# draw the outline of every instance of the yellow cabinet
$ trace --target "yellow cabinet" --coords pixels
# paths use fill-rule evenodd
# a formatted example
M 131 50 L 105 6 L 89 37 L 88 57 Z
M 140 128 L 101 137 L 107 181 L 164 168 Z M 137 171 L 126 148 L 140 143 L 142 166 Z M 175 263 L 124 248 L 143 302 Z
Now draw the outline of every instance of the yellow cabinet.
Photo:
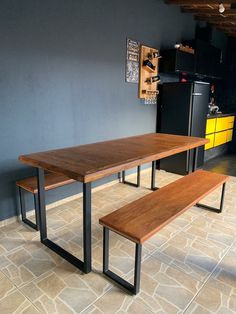
M 233 129 L 229 129 L 231 130 L 227 130 L 227 142 L 233 141 L 232 140 L 233 136 Z
M 206 128 L 206 134 L 214 133 L 215 132 L 216 122 L 217 119 L 215 118 L 211 118 L 213 119 L 207 119 Z
M 226 143 L 227 141 L 227 131 L 225 131 L 221 132 L 215 133 L 215 137 L 214 146 L 218 146 Z
M 214 147 L 214 140 L 215 134 L 208 134 L 210 135 L 206 135 L 206 139 L 208 139 L 211 141 L 209 143 L 205 145 L 205 150 L 209 149 Z
M 232 128 L 233 128 L 234 120 L 235 117 L 233 116 L 230 116 L 226 117 L 222 117 L 215 119 L 217 120 L 216 123 L 216 127 L 215 131 L 217 132 L 226 130 Z
M 227 117 L 223 117 L 213 118 L 207 119 L 206 128 L 206 135 L 205 137 L 210 141 L 209 143 L 205 145 L 205 150 L 211 149 L 212 148 L 226 143 L 232 141 L 233 135 L 233 130 L 234 126 L 235 116 L 225 116 Z

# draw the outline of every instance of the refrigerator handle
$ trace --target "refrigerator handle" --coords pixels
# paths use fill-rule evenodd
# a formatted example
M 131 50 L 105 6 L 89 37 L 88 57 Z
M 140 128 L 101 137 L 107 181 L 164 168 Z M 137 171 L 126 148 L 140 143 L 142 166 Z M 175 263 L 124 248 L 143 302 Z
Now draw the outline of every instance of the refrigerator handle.
M 200 93 L 192 93 L 192 96 L 202 96 L 204 94 Z

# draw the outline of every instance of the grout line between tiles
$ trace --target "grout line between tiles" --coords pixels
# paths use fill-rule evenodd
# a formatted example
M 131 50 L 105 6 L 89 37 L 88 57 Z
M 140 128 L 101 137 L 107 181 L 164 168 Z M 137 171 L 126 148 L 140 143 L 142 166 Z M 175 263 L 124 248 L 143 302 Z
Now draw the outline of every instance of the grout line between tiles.
M 183 314 L 186 313 L 186 312 L 194 300 L 199 294 L 206 285 L 209 280 L 212 276 L 214 272 L 220 264 L 225 256 L 226 256 L 236 242 L 236 241 L 233 241 L 233 242 L 226 252 L 225 253 L 221 258 L 214 268 L 213 269 L 209 274 L 204 281 L 202 286 L 201 287 L 189 303 L 183 312 Z
M 16 291 L 19 292 L 23 297 L 24 295 L 24 298 L 28 300 L 33 307 L 37 310 L 37 312 L 41 313 L 41 312 L 32 302 L 27 296 L 23 293 L 22 292 L 12 280 L 4 273 L 0 270 L 0 271 L 4 277 L 8 279 L 12 284 L 14 286 L 14 290 L 18 290 Z M 8 294 L 8 296 L 12 294 L 13 292 L 12 290 L 12 292 Z

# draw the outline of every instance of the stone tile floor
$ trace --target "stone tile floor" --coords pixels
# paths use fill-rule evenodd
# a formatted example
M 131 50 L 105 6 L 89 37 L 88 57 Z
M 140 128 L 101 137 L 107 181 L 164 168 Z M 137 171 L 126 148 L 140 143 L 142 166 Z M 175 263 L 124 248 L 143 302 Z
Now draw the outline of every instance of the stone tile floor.
M 136 296 L 131 296 L 122 290 L 102 275 L 102 227 L 97 223 L 100 217 L 150 192 L 150 172 L 145 170 L 142 174 L 141 188 L 136 188 L 118 183 L 93 193 L 93 272 L 85 275 L 45 247 L 39 241 L 39 234 L 19 222 L 0 228 L 0 314 L 15 313 L 33 314 L 38 313 L 158 313 L 236 313 L 236 178 L 232 176 L 227 184 L 224 211 L 221 215 L 194 207 L 172 222 L 151 239 L 145 243 L 143 251 L 141 287 L 141 292 Z M 80 198 L 48 210 L 49 237 L 82 259 L 82 199 Z M 134 244 L 111 232 L 110 251 L 112 269 L 127 279 L 132 280 L 134 258 Z M 157 171 L 157 185 L 161 187 L 180 177 L 163 171 Z M 219 189 L 203 200 L 207 204 L 218 206 L 220 197 Z M 129 177 L 135 180 L 134 176 Z

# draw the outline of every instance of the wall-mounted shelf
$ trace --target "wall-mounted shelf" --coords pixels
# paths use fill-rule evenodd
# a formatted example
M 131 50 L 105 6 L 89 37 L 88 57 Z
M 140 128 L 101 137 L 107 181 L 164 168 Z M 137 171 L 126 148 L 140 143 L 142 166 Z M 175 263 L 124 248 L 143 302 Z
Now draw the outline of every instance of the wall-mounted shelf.
M 152 78 L 157 77 L 158 75 L 158 68 L 160 56 L 159 54 L 159 50 L 149 47 L 142 45 L 140 51 L 140 66 L 139 87 L 139 98 L 144 99 L 155 99 L 159 92 L 158 91 L 158 84 L 160 81 L 159 76 L 158 79 L 152 82 Z

